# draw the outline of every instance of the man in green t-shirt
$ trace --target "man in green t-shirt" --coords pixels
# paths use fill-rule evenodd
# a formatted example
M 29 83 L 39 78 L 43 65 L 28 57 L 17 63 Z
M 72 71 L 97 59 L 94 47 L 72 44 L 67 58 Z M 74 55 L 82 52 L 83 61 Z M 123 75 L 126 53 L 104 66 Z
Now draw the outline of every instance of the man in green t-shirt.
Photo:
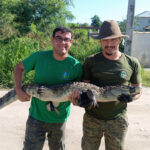
M 89 82 L 101 87 L 108 86 L 122 85 L 141 86 L 141 68 L 139 63 L 137 59 L 120 52 L 119 49 L 119 45 L 121 41 L 121 38 L 127 36 L 121 34 L 120 29 L 116 21 L 111 20 L 107 20 L 109 21 L 104 21 L 100 29 L 100 33 L 97 37 L 100 41 L 102 48 L 102 52 L 93 55 L 86 58 L 83 67 L 83 82 Z M 86 108 L 83 121 L 83 131 L 82 146 L 82 150 L 98 150 L 99 148 L 102 137 L 104 136 L 105 142 L 105 150 L 124 150 L 124 140 L 126 133 L 128 125 L 126 114 L 127 102 L 119 102 L 99 103 L 97 107 L 90 109 Z M 119 98 L 120 101 L 126 101 L 138 99 L 140 97 L 141 93 L 132 98 L 128 95 L 124 95 L 122 94 Z M 79 97 L 76 91 L 71 97 L 72 97 L 71 101 L 73 102 L 75 97 Z
M 51 41 L 53 46 L 53 50 L 41 51 L 36 52 L 32 54 L 17 65 L 16 66 L 14 72 L 14 77 L 16 89 L 17 94 L 21 102 L 25 102 L 30 100 L 30 95 L 28 95 L 21 89 L 23 73 L 35 70 L 34 83 L 48 85 L 53 85 L 65 83 L 75 81 L 79 81 L 82 76 L 82 66 L 79 61 L 74 58 L 68 54 L 69 49 L 71 46 L 73 41 L 72 38 L 72 31 L 65 27 L 58 27 L 53 31 L 53 35 L 51 37 Z M 31 101 L 31 105 L 29 111 L 29 115 L 26 126 L 26 131 L 24 145 L 24 150 L 42 150 L 45 139 L 47 133 L 49 148 L 52 150 L 65 150 L 65 127 L 66 121 L 70 113 L 70 101 L 60 103 L 57 108 L 59 114 L 55 111 L 48 111 L 46 108 L 47 102 L 42 101 L 32 96 Z

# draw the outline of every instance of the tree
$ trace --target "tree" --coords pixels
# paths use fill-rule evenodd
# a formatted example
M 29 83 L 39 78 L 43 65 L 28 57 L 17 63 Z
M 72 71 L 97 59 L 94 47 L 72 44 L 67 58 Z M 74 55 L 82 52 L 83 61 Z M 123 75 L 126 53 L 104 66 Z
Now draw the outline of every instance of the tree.
M 118 23 L 120 28 L 121 32 L 126 32 L 126 19 L 124 19 L 124 20 Z
M 12 14 L 10 12 L 9 5 L 10 7 L 9 3 L 13 4 L 13 0 L 1 0 L 0 3 L 0 11 L 1 9 L 0 16 L 0 40 L 3 40 L 11 37 L 12 36 L 17 34 L 18 33 L 16 29 L 15 28 L 14 22 L 13 21 L 15 16 Z
M 48 34 L 51 31 L 58 25 L 63 25 L 65 24 L 67 20 L 72 20 L 74 17 L 68 9 L 68 7 L 73 5 L 72 0 L 1 0 L 0 2 L 0 6 L 2 14 L 0 16 L 0 21 L 2 21 L 2 24 L 8 24 L 22 35 L 26 34 L 32 31 L 32 27 L 38 31 L 43 32 Z M 3 16 L 7 16 L 8 13 L 11 17 L 11 19 L 4 21 L 5 20 Z
M 126 26 L 127 20 L 125 18 L 124 20 L 118 23 L 120 27 L 122 33 L 123 31 L 125 34 L 126 30 Z M 138 17 L 134 17 L 134 24 L 132 25 L 136 26 L 140 26 L 140 24 L 138 22 Z
M 91 26 L 97 27 L 101 27 L 100 26 L 102 23 L 97 15 L 93 15 L 95 16 L 91 18 Z

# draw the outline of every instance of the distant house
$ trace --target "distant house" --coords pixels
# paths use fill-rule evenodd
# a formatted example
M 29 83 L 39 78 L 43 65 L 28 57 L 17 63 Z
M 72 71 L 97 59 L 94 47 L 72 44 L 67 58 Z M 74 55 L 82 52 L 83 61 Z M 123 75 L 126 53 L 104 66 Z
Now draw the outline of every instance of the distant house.
M 135 22 L 136 26 L 135 24 L 133 28 L 134 30 L 143 31 L 150 31 L 150 11 L 145 11 L 135 16 L 136 19 L 135 20 L 136 24 Z

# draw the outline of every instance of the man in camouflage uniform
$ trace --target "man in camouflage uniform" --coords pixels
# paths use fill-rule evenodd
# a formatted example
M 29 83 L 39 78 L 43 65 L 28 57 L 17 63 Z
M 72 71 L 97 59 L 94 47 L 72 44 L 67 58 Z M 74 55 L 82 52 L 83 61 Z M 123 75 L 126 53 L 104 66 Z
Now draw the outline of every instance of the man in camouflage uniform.
M 86 58 L 84 65 L 84 75 L 83 82 L 89 82 L 96 85 L 101 87 L 108 86 L 122 85 L 141 86 L 141 68 L 139 63 L 137 59 L 120 52 L 119 49 L 119 45 L 121 41 L 121 38 L 127 36 L 121 34 L 119 26 L 116 22 L 112 20 L 107 20 L 109 21 L 104 21 L 100 29 L 100 33 L 97 37 L 100 41 L 102 48 L 102 52 L 93 55 Z M 82 146 L 82 150 L 98 150 L 101 142 L 102 137 L 104 136 L 105 142 L 105 146 L 106 150 L 124 150 L 124 141 L 128 125 L 126 114 L 127 102 L 138 99 L 140 97 L 141 93 L 133 97 L 126 95 L 122 94 L 119 98 L 120 101 L 127 101 L 125 102 L 120 102 L 98 103 L 98 107 L 90 109 L 86 108 L 83 121 L 83 131 Z M 72 100 L 73 102 L 73 97 Z

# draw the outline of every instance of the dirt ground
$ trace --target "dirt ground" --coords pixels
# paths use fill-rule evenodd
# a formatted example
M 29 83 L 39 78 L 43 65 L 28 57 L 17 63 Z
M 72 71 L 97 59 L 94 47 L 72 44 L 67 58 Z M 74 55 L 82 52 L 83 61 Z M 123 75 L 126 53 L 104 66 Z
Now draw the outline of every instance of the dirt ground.
M 128 107 L 128 111 L 129 127 L 126 139 L 125 146 L 125 150 L 150 150 L 150 88 L 143 87 L 143 93 L 140 99 L 132 103 L 129 103 Z M 21 150 L 23 145 L 25 128 L 26 121 L 27 119 L 30 102 L 22 103 L 19 101 L 17 101 L 13 103 L 0 110 L 0 150 Z M 84 109 L 74 106 L 72 106 L 71 113 L 71 114 L 67 122 L 66 135 L 66 150 L 81 150 L 80 146 L 82 134 L 82 119 L 84 111 Z M 4 90 L 0 90 L 0 97 L 6 93 L 8 91 Z M 103 139 L 99 150 L 104 150 L 104 142 Z M 47 142 L 46 140 L 43 150 L 48 150 Z

